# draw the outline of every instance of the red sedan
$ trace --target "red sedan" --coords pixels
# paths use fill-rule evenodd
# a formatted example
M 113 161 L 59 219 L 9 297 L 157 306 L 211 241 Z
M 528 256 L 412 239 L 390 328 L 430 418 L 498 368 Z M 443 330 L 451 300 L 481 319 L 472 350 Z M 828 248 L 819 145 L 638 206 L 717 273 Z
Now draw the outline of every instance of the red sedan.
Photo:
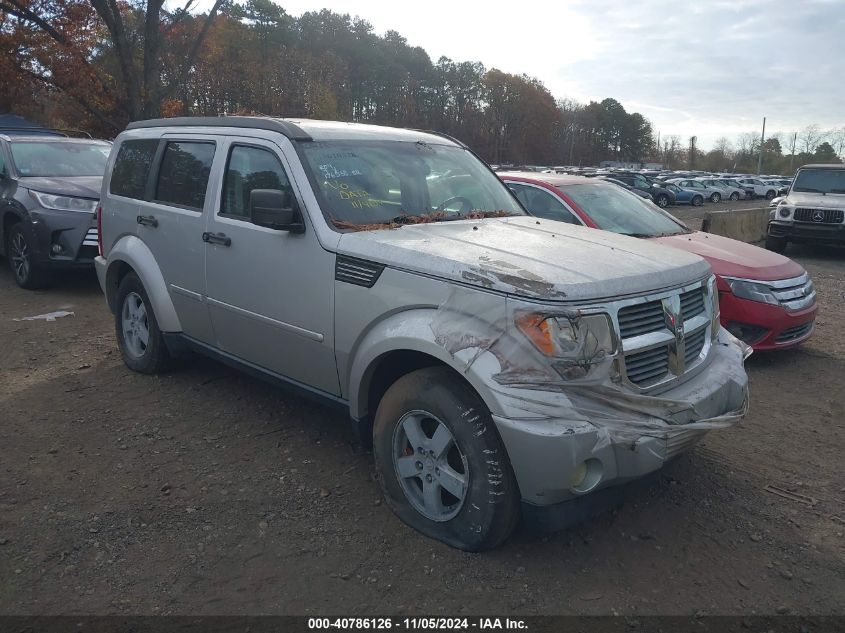
M 720 236 L 691 230 L 666 212 L 609 182 L 576 176 L 514 172 L 497 174 L 511 189 L 529 213 L 538 217 L 571 223 L 659 241 L 663 244 L 695 253 L 707 260 L 716 275 L 720 299 L 721 324 L 730 332 L 757 350 L 772 350 L 793 347 L 807 340 L 812 333 L 817 310 L 815 290 L 807 272 L 797 263 L 786 257 L 758 247 Z

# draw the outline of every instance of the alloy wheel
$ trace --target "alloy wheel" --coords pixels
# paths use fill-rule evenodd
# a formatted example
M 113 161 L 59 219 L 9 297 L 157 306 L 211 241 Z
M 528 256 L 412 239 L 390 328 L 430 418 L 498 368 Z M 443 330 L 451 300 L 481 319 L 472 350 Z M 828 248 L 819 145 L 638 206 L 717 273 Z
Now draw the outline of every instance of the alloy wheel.
M 31 265 L 31 252 L 25 238 L 21 232 L 16 232 L 12 238 L 11 243 L 10 255 L 15 275 L 20 282 L 25 282 L 30 275 Z
M 125 296 L 121 312 L 121 322 L 124 344 L 128 353 L 135 358 L 141 358 L 146 351 L 149 344 L 150 335 L 147 309 L 141 296 L 134 292 L 130 292 Z
M 463 505 L 469 485 L 469 471 L 467 458 L 460 449 L 450 429 L 435 416 L 425 411 L 415 410 L 404 414 L 395 429 L 393 439 L 393 458 L 394 468 L 404 494 L 411 505 L 423 516 L 437 522 L 448 521 L 457 515 Z

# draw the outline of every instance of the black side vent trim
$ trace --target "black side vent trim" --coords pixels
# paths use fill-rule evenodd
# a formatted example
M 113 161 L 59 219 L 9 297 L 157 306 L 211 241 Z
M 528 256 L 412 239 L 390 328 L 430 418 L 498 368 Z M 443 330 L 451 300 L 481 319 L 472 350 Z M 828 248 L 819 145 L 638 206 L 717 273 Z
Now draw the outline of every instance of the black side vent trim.
M 386 266 L 374 263 L 364 260 L 342 256 L 338 256 L 336 260 L 335 275 L 335 280 L 369 288 L 374 286 Z

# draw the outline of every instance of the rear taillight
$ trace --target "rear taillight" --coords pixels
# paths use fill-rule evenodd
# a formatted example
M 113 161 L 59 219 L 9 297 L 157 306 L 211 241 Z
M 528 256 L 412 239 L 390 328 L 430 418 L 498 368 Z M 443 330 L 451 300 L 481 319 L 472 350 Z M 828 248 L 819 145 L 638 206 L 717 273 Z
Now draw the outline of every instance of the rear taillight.
M 96 216 L 97 230 L 98 252 L 99 256 L 104 256 L 103 242 L 102 227 L 102 206 L 98 204 L 95 214 Z

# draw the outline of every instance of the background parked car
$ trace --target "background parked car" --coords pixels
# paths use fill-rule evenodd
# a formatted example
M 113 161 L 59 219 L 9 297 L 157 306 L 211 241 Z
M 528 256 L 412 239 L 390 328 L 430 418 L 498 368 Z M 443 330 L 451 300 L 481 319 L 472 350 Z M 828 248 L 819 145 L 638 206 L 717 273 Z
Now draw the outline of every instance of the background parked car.
M 724 190 L 716 187 L 707 186 L 701 181 L 693 179 L 669 179 L 667 182 L 673 183 L 683 189 L 689 189 L 700 193 L 708 200 L 715 203 L 721 201 L 723 196 Z
M 768 184 L 757 178 L 747 177 L 735 179 L 741 184 L 752 187 L 754 197 L 763 197 L 770 200 L 778 195 L 778 187 Z
M 94 218 L 104 171 L 111 146 L 107 141 L 71 138 L 54 134 L 8 134 L 0 134 L 0 215 L 3 219 L 0 229 L 0 253 L 5 254 L 17 285 L 27 289 L 39 288 L 49 283 L 51 271 L 64 267 L 93 266 L 93 259 L 97 254 L 97 230 Z
M 815 289 L 805 270 L 792 260 L 755 246 L 720 236 L 691 230 L 671 215 L 598 181 L 569 176 L 559 176 L 538 178 L 531 174 L 509 174 L 499 175 L 522 202 L 528 212 L 533 214 L 534 205 L 541 205 L 544 210 L 541 217 L 579 224 L 623 234 L 653 239 L 666 245 L 697 254 L 707 260 L 716 275 L 719 292 L 722 325 L 756 350 L 778 350 L 796 346 L 807 340 L 812 333 L 817 310 Z M 524 190 L 531 187 L 531 198 L 524 197 Z
M 614 178 L 606 177 L 600 178 L 611 183 L 615 184 L 632 193 L 642 198 L 647 199 L 653 202 L 654 199 L 651 193 L 643 190 L 634 188 L 626 183 Z
M 722 199 L 726 198 L 735 201 L 746 196 L 745 190 L 741 187 L 729 185 L 725 181 L 718 179 L 701 178 L 696 180 L 698 180 L 708 187 L 716 188 L 722 190 Z
M 627 184 L 633 188 L 650 193 L 654 201 L 659 207 L 664 208 L 675 203 L 674 193 L 670 191 L 660 184 L 656 186 L 654 181 L 640 174 L 623 172 L 613 174 L 613 178 Z
M 659 185 L 663 187 L 675 196 L 675 204 L 688 204 L 692 206 L 701 206 L 705 203 L 704 194 L 700 193 L 693 189 L 683 189 L 672 183 L 665 182 Z

